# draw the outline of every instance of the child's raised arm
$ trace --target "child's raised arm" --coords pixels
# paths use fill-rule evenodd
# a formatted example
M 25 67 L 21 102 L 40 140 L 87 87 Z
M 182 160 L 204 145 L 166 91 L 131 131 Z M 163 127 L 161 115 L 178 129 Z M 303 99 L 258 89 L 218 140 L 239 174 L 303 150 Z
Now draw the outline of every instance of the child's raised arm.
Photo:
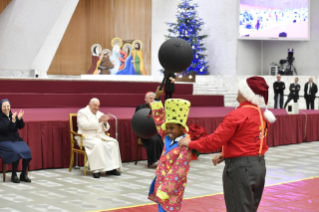
M 165 130 L 162 130 L 161 126 L 165 121 L 165 111 L 162 103 L 160 99 L 160 97 L 163 93 L 163 90 L 159 90 L 159 87 L 157 87 L 156 95 L 155 97 L 155 101 L 151 103 L 151 106 L 153 118 L 159 135 L 161 135 L 162 139 L 164 139 L 166 132 L 165 134 Z

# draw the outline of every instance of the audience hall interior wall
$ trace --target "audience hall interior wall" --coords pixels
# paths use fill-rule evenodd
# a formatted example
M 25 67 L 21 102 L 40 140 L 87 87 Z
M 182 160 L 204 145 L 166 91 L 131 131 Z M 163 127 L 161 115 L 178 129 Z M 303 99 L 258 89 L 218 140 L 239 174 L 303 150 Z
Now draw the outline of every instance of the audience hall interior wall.
M 176 20 L 176 14 L 178 2 L 177 0 L 152 0 L 152 56 L 151 61 L 152 73 L 152 77 L 155 79 L 163 79 L 163 74 L 159 71 L 163 68 L 162 67 L 159 62 L 158 57 L 158 51 L 160 47 L 165 40 L 165 35 L 169 34 L 167 33 L 168 28 L 166 24 L 168 22 L 175 22 Z
M 258 75 L 262 74 L 262 45 L 261 41 L 251 40 L 238 40 L 237 43 L 237 52 L 236 75 Z
M 215 2 L 204 0 L 199 2 L 198 13 L 199 17 L 202 18 L 205 23 L 203 27 L 202 34 L 210 35 L 203 42 L 208 51 L 207 61 L 209 61 L 210 69 L 210 75 L 269 75 L 269 66 L 272 62 L 279 63 L 279 60 L 287 58 L 287 48 L 294 48 L 296 61 L 294 63 L 298 71 L 298 75 L 317 75 L 316 71 L 318 66 L 315 58 L 318 58 L 319 54 L 316 47 L 319 46 L 318 38 L 319 32 L 319 14 L 314 11 L 319 11 L 319 1 L 311 0 L 311 26 L 310 24 L 311 37 L 311 41 L 255 41 L 251 40 L 247 41 L 237 40 L 237 11 L 237 1 L 221 1 Z M 161 44 L 165 41 L 165 36 L 168 28 L 164 22 L 175 22 L 178 0 L 164 0 L 160 1 L 152 0 L 152 76 L 161 77 L 159 70 L 162 68 L 158 61 L 158 50 Z M 85 52 L 86 56 L 85 67 L 90 67 L 91 61 L 91 52 L 87 50 L 91 47 L 88 45 Z M 110 47 L 110 42 L 105 42 Z M 75 55 L 69 57 L 79 57 Z M 79 5 L 84 2 L 80 1 Z M 69 51 L 74 51 L 70 48 Z M 70 24 L 72 24 L 73 18 Z
M 2 13 L 12 0 L 0 0 L 0 16 Z M 0 29 L 3 30 L 6 26 L 4 25 L 7 25 L 8 21 L 0 23 Z M 0 33 L 0 49 L 2 45 L 1 44 L 3 41 L 2 37 L 4 36 L 4 35 Z
M 0 0 L 0 15 L 9 4 L 12 0 Z M 1 39 L 2 41 L 1 37 L 2 37 L 0 34 L 0 49 L 1 47 Z M 4 27 L 5 26 L 0 25 L 0 29 Z
M 319 66 L 317 60 L 319 52 L 316 50 L 319 45 L 318 39 L 319 31 L 319 14 L 315 12 L 319 10 L 319 1 L 311 0 L 311 41 L 236 41 L 237 31 L 236 13 L 228 11 L 224 18 L 215 18 L 213 17 L 225 14 L 225 10 L 237 10 L 237 1 L 217 2 L 213 2 L 206 0 L 199 2 L 198 14 L 205 22 L 202 33 L 210 36 L 203 41 L 208 50 L 208 55 L 207 59 L 210 64 L 210 75 L 257 75 L 261 74 L 265 75 L 269 75 L 269 65 L 273 62 L 279 63 L 279 60 L 287 58 L 287 48 L 294 48 L 296 61 L 294 63 L 297 69 L 299 75 L 317 75 L 317 70 Z M 97 10 L 90 6 L 93 2 L 80 0 L 79 5 L 72 19 L 48 73 L 50 74 L 64 74 L 65 69 L 63 64 L 67 63 L 68 70 L 69 74 L 82 74 L 86 72 L 91 64 L 91 56 L 90 47 L 96 37 L 104 48 L 111 48 L 110 40 L 106 40 L 105 36 L 95 33 L 89 33 L 90 22 L 96 22 L 100 25 L 102 20 L 92 20 L 85 22 L 86 18 L 90 15 L 83 16 L 83 14 L 90 13 L 91 20 L 93 17 L 92 13 Z M 175 20 L 177 0 L 166 0 L 160 1 L 152 0 L 152 17 L 147 20 L 152 19 L 152 60 L 152 75 L 157 73 L 161 67 L 158 61 L 157 55 L 158 49 L 165 39 L 164 36 L 167 32 L 166 22 Z M 10 0 L 2 0 L 0 3 L 0 13 L 9 4 Z M 214 8 L 217 8 L 222 6 L 224 12 L 214 12 Z M 101 0 L 95 1 L 100 5 L 110 1 L 101 2 Z M 81 25 L 81 21 L 73 19 L 80 19 L 87 24 Z M 85 8 L 86 4 L 92 9 Z M 229 36 L 223 39 L 224 34 Z M 260 52 L 256 54 L 259 46 Z M 123 1 L 119 0 L 113 3 Z M 88 42 L 82 42 L 83 39 Z M 73 33 L 67 32 L 71 30 Z M 146 50 L 145 44 L 144 54 Z M 89 40 L 92 41 L 89 45 Z M 235 56 L 236 60 L 232 59 Z M 212 9 L 211 13 L 208 12 Z
M 119 37 L 124 40 L 133 40 L 138 39 L 143 42 L 143 47 L 145 67 L 146 71 L 150 74 L 151 70 L 151 29 L 152 1 L 148 0 L 80 0 L 55 56 L 49 69 L 48 74 L 77 75 L 86 74 L 91 66 L 92 59 L 91 46 L 97 43 L 101 45 L 103 49 L 112 49 L 111 40 L 115 37 Z
M 35 70 L 39 77 L 47 77 L 47 72 L 54 56 L 79 0 L 57 0 L 53 1 L 31 0 L 15 0 L 10 2 L 0 15 L 0 73 L 1 77 L 26 77 L 30 76 L 30 70 Z

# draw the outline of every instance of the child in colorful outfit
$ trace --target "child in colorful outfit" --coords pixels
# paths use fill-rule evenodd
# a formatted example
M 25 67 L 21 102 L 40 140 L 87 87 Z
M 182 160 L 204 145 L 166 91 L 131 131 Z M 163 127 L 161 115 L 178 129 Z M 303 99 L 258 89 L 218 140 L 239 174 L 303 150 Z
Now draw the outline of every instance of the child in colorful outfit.
M 164 140 L 164 147 L 163 152 L 158 164 L 155 174 L 156 175 L 151 185 L 149 193 L 149 199 L 158 203 L 159 212 L 180 212 L 184 192 L 187 181 L 187 176 L 190 166 L 191 157 L 192 153 L 190 149 L 186 147 L 178 147 L 178 141 L 187 136 L 186 133 L 188 130 L 186 123 L 188 117 L 190 106 L 190 102 L 182 99 L 168 99 L 165 103 L 165 111 L 159 97 L 163 94 L 163 91 L 157 88 L 155 102 L 152 102 L 151 105 L 153 116 L 158 132 Z

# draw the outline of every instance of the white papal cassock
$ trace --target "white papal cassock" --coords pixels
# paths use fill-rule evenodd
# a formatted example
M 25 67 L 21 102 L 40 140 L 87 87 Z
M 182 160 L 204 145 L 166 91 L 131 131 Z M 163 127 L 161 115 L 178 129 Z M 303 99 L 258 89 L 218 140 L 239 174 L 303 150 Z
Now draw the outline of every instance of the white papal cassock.
M 104 114 L 99 111 L 95 114 L 93 114 L 88 106 L 78 111 L 77 121 L 78 127 L 78 133 L 85 136 L 83 140 L 83 145 L 87 154 L 89 166 L 91 171 L 95 172 L 110 171 L 116 169 L 121 172 L 123 171 L 118 141 L 113 138 L 106 135 L 104 131 L 108 131 L 110 127 L 108 123 L 104 126 L 103 122 L 99 123 L 99 118 Z M 80 143 L 80 138 L 76 137 L 77 142 Z

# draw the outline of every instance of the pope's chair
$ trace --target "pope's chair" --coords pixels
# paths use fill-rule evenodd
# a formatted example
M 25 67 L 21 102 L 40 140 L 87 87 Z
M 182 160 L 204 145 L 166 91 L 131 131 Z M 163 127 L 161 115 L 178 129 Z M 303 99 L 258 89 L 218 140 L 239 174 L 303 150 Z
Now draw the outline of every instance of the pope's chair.
M 78 128 L 77 125 L 77 114 L 75 113 L 71 113 L 69 116 L 71 143 L 71 154 L 70 161 L 69 172 L 71 172 L 73 167 L 74 161 L 74 153 L 82 154 L 84 157 L 84 175 L 86 175 L 86 171 L 87 157 L 85 150 L 83 146 L 83 141 L 84 135 L 80 134 L 77 133 Z M 81 139 L 80 142 L 80 146 L 75 139 L 75 136 L 77 136 Z

